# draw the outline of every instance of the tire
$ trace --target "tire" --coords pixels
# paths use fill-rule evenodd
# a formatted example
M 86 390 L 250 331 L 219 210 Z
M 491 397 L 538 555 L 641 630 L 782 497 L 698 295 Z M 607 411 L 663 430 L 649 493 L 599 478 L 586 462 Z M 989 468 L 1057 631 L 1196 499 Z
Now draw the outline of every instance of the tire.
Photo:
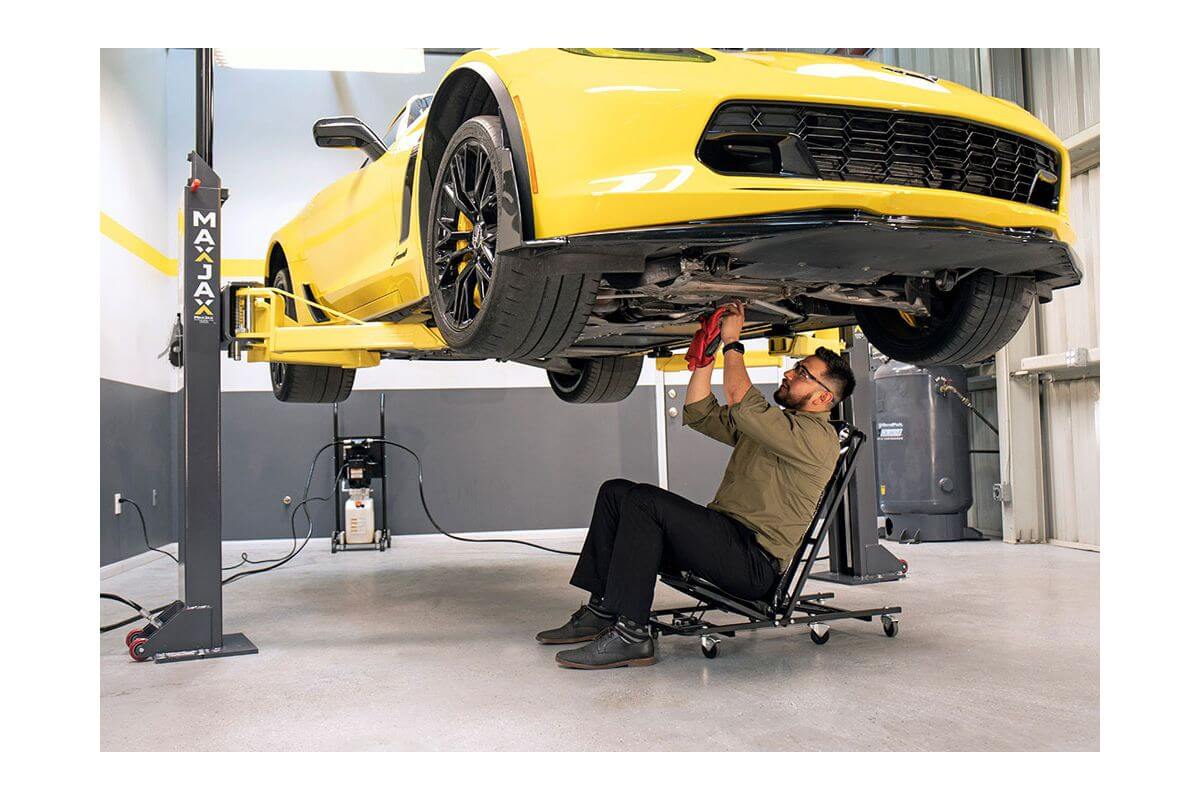
M 973 363 L 991 356 L 1011 340 L 1024 321 L 1035 298 L 1035 289 L 1032 279 L 1010 278 L 986 272 L 976 272 L 961 280 L 949 293 L 935 293 L 931 317 L 917 319 L 915 324 L 906 321 L 898 310 L 873 307 L 859 307 L 856 311 L 857 321 L 869 342 L 885 355 L 905 363 L 920 366 L 947 366 Z
M 466 121 L 450 139 L 435 177 L 426 222 L 425 261 L 433 319 L 447 344 L 456 351 L 482 358 L 515 359 L 544 358 L 558 353 L 576 341 L 591 311 L 599 284 L 599 274 L 544 275 L 535 260 L 495 252 L 497 230 L 514 222 L 496 190 L 503 184 L 498 155 L 504 147 L 503 129 L 497 116 L 479 116 Z
M 270 366 L 272 389 L 277 400 L 292 403 L 325 403 L 344 402 L 350 395 L 357 370 L 337 367 L 287 364 L 272 362 Z M 274 275 L 272 287 L 291 293 L 293 292 L 289 269 L 284 268 Z M 285 314 L 293 320 L 297 320 L 295 300 L 285 297 Z
M 560 399 L 570 403 L 608 403 L 623 400 L 632 393 L 642 369 L 642 358 L 638 356 L 621 356 L 585 359 L 569 359 L 569 363 L 579 370 L 574 374 L 547 372 L 551 388 Z

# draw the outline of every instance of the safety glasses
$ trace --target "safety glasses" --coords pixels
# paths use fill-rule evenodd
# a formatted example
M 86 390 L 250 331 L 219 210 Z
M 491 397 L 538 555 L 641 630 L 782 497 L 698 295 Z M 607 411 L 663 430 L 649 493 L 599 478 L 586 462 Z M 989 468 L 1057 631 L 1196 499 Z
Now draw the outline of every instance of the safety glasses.
M 794 372 L 801 377 L 802 380 L 813 381 L 827 391 L 836 396 L 836 393 L 827 385 L 812 375 L 801 362 L 796 362 L 793 368 Z

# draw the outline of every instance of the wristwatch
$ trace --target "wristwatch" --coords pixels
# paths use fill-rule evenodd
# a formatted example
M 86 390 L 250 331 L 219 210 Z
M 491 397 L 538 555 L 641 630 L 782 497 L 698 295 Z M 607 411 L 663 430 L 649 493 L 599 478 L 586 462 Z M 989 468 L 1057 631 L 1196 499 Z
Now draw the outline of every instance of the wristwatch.
M 744 355 L 745 351 L 744 345 L 739 340 L 723 345 L 722 354 L 727 353 L 732 350 L 740 353 Z

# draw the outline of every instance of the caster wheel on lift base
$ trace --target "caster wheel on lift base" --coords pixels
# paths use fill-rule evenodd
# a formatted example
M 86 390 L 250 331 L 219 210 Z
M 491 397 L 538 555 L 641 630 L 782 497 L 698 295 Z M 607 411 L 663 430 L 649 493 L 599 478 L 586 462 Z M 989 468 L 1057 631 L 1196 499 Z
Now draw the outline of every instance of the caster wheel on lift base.
M 889 638 L 893 638 L 897 636 L 899 632 L 899 625 L 898 621 L 889 616 L 884 616 L 882 619 L 883 628 L 885 635 Z
M 143 639 L 147 639 L 158 629 L 154 626 L 149 624 L 142 628 L 136 628 L 128 632 L 125 637 L 125 643 L 127 647 L 131 646 L 134 640 L 139 638 Z
M 719 641 L 716 637 L 704 635 L 700 639 L 702 654 L 709 659 L 714 659 L 718 656 L 720 651 L 719 646 Z
M 133 639 L 129 646 L 129 652 L 132 659 L 138 662 L 144 662 L 150 658 L 147 646 L 148 639 L 138 637 Z
M 824 645 L 830 639 L 830 630 L 828 626 L 820 623 L 810 626 L 810 639 L 817 645 Z

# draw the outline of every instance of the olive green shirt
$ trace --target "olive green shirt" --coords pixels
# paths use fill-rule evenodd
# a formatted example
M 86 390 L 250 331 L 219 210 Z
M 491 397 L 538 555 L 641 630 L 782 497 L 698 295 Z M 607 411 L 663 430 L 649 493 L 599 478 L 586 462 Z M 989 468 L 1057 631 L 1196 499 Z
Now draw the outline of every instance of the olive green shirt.
M 758 389 L 752 386 L 739 403 L 721 407 L 712 394 L 684 407 L 683 424 L 734 448 L 715 498 L 708 507 L 734 518 L 756 531 L 758 543 L 780 562 L 780 570 L 786 569 L 809 527 L 822 492 L 832 476 L 841 446 L 828 412 L 817 413 L 778 408 L 769 404 Z

